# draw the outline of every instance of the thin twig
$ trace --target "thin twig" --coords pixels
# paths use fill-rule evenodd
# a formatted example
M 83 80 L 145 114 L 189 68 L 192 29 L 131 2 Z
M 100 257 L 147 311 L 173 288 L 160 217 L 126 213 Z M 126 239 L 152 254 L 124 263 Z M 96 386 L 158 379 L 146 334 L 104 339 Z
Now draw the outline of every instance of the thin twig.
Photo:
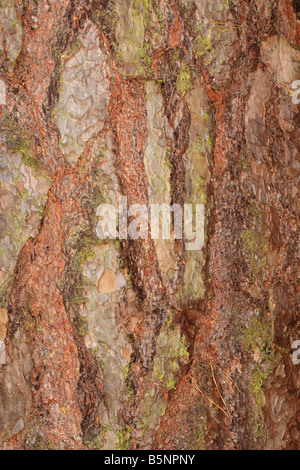
M 201 390 L 194 379 L 191 375 L 190 373 L 189 375 L 190 377 L 194 383 L 199 392 L 208 400 L 219 409 L 231 420 L 230 416 L 228 415 L 226 411 L 217 404 L 207 396 Z
M 219 366 L 218 366 L 220 370 L 224 373 L 236 388 L 240 394 L 242 393 L 238 386 L 236 384 L 230 376 Z
M 218 385 L 216 380 L 212 364 L 211 362 L 210 365 L 212 373 L 213 380 L 217 389 L 218 392 L 225 407 L 228 413 L 229 418 L 232 423 L 232 421 L 231 414 L 223 397 L 221 393 Z
M 248 27 L 244 25 L 233 23 L 231 23 L 229 24 L 230 27 L 230 24 L 235 27 L 238 28 L 244 29 L 248 29 Z M 217 25 L 226 26 L 226 22 L 222 22 L 213 20 L 207 20 L 211 23 L 213 23 Z M 228 27 L 227 29 L 229 29 Z

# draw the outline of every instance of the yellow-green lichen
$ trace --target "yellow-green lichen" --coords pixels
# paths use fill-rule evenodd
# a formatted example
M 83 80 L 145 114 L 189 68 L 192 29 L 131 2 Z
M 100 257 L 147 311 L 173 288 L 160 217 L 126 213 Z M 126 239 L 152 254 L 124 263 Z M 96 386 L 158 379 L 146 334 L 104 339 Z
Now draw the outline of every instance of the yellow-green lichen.
M 146 41 L 144 44 L 143 53 L 143 59 L 146 70 L 147 77 L 148 77 L 152 74 L 151 63 L 151 58 L 149 54 L 149 45 Z
M 273 368 L 275 363 L 275 358 L 272 331 L 272 327 L 266 318 L 253 315 L 250 320 L 248 327 L 244 326 L 240 327 L 242 345 L 245 351 L 259 354 L 257 358 L 258 363 L 255 366 L 253 374 L 253 392 L 255 392 L 255 397 L 258 398 L 258 393 L 261 388 L 262 380 L 267 377 Z M 260 402 L 259 398 L 257 401 Z
M 34 443 L 30 448 L 29 450 L 57 450 L 57 444 L 47 437 L 36 436 L 35 440 L 31 434 L 30 439 L 31 437 L 30 441 L 34 441 Z
M 210 37 L 206 37 L 199 33 L 196 39 L 196 42 L 194 48 L 194 53 L 195 53 L 197 57 L 203 57 L 207 52 L 211 52 L 212 50 L 212 45 Z
M 116 32 L 117 45 L 116 63 L 122 75 L 127 76 L 134 76 L 145 75 L 145 72 L 149 76 L 151 72 L 151 62 L 149 52 L 149 46 L 145 39 L 145 32 L 148 25 L 148 1 L 144 0 L 134 0 L 126 4 L 118 0 L 116 6 L 119 18 L 118 25 Z
M 96 238 L 86 236 L 81 242 L 81 246 L 78 249 L 67 272 L 64 280 L 61 286 L 64 292 L 64 296 L 68 312 L 71 308 L 75 315 L 75 324 L 81 336 L 85 336 L 88 331 L 88 319 L 80 314 L 80 305 L 87 301 L 86 292 L 86 282 L 83 273 L 83 263 L 94 256 L 94 248 L 103 242 Z M 77 233 L 73 236 L 79 237 L 81 233 Z
M 187 92 L 193 88 L 193 86 L 191 78 L 191 69 L 189 65 L 188 64 L 184 64 L 181 69 L 179 75 L 177 83 L 177 88 L 180 93 L 181 93 L 183 97 Z
M 165 40 L 166 38 L 166 29 L 165 27 L 163 15 L 161 10 L 160 7 L 158 0 L 152 0 L 152 5 L 156 15 L 158 22 L 160 26 L 161 32 L 163 33 Z
M 103 446 L 103 441 L 104 439 L 102 434 L 100 434 L 100 435 L 90 440 L 84 440 L 84 443 L 89 450 L 100 450 Z
M 131 363 L 127 364 L 125 368 L 124 367 L 123 375 L 125 380 L 127 379 L 131 368 L 131 364 L 129 364 Z
M 75 55 L 82 46 L 83 45 L 81 40 L 80 39 L 76 39 L 78 40 L 73 41 L 67 51 L 61 55 L 61 60 L 65 60 L 70 57 Z
M 248 327 L 242 327 L 242 340 L 245 352 L 254 351 L 257 347 L 260 352 L 260 360 L 270 359 L 270 355 L 273 349 L 272 346 L 272 329 L 269 323 L 266 318 L 260 318 L 253 315 L 251 319 Z
M 88 318 L 80 315 L 78 315 L 76 319 L 76 324 L 78 331 L 79 335 L 83 337 L 84 336 L 88 333 Z
M 241 343 L 245 352 L 252 353 L 253 357 L 254 363 L 251 375 L 250 392 L 254 399 L 257 406 L 256 411 L 253 411 L 253 415 L 251 419 L 251 426 L 253 426 L 255 438 L 261 441 L 265 440 L 267 431 L 265 426 L 263 408 L 264 404 L 263 385 L 278 363 L 281 358 L 281 353 L 275 355 L 275 347 L 273 343 L 272 326 L 268 319 L 260 315 L 258 316 L 254 314 L 251 318 L 248 326 L 240 326 L 241 339 Z
M 189 357 L 188 346 L 188 342 L 187 342 L 184 334 L 183 334 L 180 339 L 178 349 L 176 350 L 175 357 L 178 358 L 184 358 L 188 359 Z
M 8 150 L 19 154 L 23 162 L 29 166 L 33 167 L 37 171 L 39 168 L 39 164 L 37 160 L 34 155 L 34 146 L 32 140 L 27 132 L 18 127 L 16 123 L 15 124 L 9 115 L 6 115 L 3 122 L 2 128 L 6 133 L 6 142 Z
M 181 337 L 178 327 L 171 327 L 168 321 L 167 324 L 162 330 L 158 338 L 156 355 L 154 359 L 153 373 L 153 377 L 161 382 L 163 386 L 170 390 L 177 389 L 176 376 L 181 367 L 186 364 L 189 360 L 188 343 L 184 334 Z
M 133 15 L 138 14 L 141 8 L 143 10 L 144 16 L 144 21 L 145 29 L 147 29 L 149 20 L 149 0 L 134 0 L 133 3 Z
M 250 212 L 250 216 L 252 217 L 252 226 L 243 232 L 241 239 L 242 249 L 250 265 L 250 270 L 253 277 L 257 276 L 263 268 L 267 266 L 267 256 L 269 249 L 268 230 L 268 226 L 264 219 L 262 210 L 259 206 L 253 205 Z
M 254 397 L 258 407 L 262 409 L 263 403 L 262 389 L 264 381 L 268 378 L 270 371 L 271 370 L 263 370 L 262 366 L 257 365 L 256 364 L 252 373 L 252 378 L 250 386 L 250 389 L 253 396 Z
M 197 204 L 206 204 L 207 201 L 206 196 L 206 183 L 203 177 L 198 176 L 195 187 L 196 199 Z
M 110 0 L 105 8 L 100 9 L 98 6 L 98 9 L 95 1 L 92 7 L 92 19 L 97 23 L 98 23 L 102 30 L 106 32 L 109 31 L 113 31 L 116 29 L 119 18 L 116 8 L 116 4 L 115 0 Z
M 125 389 L 127 393 L 129 398 L 133 397 L 132 396 L 132 390 L 127 380 L 130 372 L 131 366 L 130 362 L 129 364 L 126 365 L 123 371 L 124 380 L 125 384 Z
M 191 449 L 196 450 L 205 450 L 205 439 L 207 434 L 206 423 L 206 419 L 205 419 L 201 416 L 200 421 L 199 419 L 199 424 L 198 428 L 194 430 L 191 441 Z
M 142 439 L 147 441 L 147 437 L 152 434 L 154 428 L 158 426 L 161 419 L 165 414 L 167 407 L 167 399 L 164 393 L 163 395 L 156 387 L 147 389 L 140 402 L 140 410 L 138 423 L 137 427 L 142 433 Z
M 18 17 L 16 8 L 13 0 L 1 0 L 0 5 L 2 6 L 1 10 L 1 21 L 2 33 L 4 37 L 6 44 L 6 51 L 7 57 L 10 63 L 8 68 L 10 73 L 13 72 L 14 65 L 20 53 L 22 48 L 23 32 L 22 25 Z
M 131 448 L 132 444 L 132 439 L 131 437 L 133 429 L 128 425 L 126 425 L 124 429 L 118 432 L 119 442 L 119 450 L 128 450 Z
M 203 118 L 209 125 L 211 122 L 211 117 L 208 113 L 204 113 Z
M 172 322 L 173 319 L 171 314 L 170 314 L 167 319 L 166 326 L 167 329 L 171 326 Z
M 192 142 L 190 150 L 194 153 L 197 154 L 201 155 L 205 154 L 206 150 L 206 148 L 205 141 L 206 141 L 204 136 L 199 137 L 199 135 L 194 142 Z

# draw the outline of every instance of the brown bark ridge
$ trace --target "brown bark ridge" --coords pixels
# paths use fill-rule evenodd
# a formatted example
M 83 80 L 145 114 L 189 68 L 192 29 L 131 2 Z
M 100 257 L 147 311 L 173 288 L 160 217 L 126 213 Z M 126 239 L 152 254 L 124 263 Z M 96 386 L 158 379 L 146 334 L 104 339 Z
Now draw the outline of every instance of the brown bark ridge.
M 0 292 L 0 447 L 4 449 L 299 449 L 299 359 L 298 260 L 299 172 L 300 6 L 297 0 L 51 0 L 2 0 L 0 10 L 0 148 Z M 129 204 L 205 204 L 205 243 L 201 250 L 189 251 L 181 240 L 99 239 L 99 208 L 103 203 L 116 204 L 122 195 Z

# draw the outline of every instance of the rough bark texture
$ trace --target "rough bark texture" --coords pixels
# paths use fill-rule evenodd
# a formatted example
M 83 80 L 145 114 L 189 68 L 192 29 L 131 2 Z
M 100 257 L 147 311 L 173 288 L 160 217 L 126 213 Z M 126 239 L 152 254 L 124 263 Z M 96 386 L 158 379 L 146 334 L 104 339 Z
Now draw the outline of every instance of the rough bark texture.
M 1 73 L 0 102 L 1 151 L 0 222 L 0 442 L 3 449 L 294 449 L 299 446 L 299 366 L 291 361 L 292 342 L 300 338 L 297 298 L 299 135 L 299 106 L 292 101 L 293 83 L 300 78 L 299 51 L 300 9 L 299 0 L 1 0 Z M 205 203 L 205 245 L 201 251 L 186 251 L 184 242 L 167 240 L 101 240 L 97 237 L 98 209 L 102 202 L 116 203 L 119 195 L 127 196 L 128 204 Z

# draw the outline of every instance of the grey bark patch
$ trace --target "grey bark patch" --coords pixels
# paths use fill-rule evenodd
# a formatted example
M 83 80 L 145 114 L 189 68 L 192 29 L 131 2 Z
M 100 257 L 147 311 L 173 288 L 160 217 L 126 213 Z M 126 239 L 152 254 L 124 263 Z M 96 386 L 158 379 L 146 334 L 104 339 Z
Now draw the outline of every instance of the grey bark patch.
M 0 215 L 0 235 L 3 234 L 7 226 L 7 223 L 4 217 Z

